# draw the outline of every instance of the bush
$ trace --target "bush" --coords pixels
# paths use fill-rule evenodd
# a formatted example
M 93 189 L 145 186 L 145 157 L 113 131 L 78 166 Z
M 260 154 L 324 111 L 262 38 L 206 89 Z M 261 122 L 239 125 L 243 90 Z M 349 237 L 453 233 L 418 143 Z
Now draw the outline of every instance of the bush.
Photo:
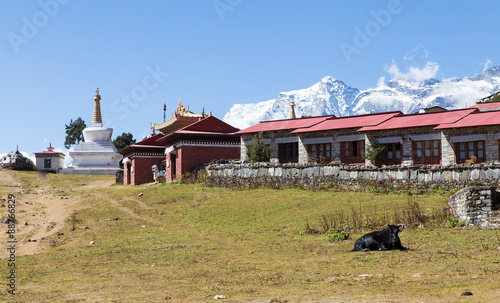
M 465 226 L 465 222 L 460 221 L 457 219 L 453 217 L 449 216 L 447 219 L 447 223 L 446 221 L 445 226 L 448 227 L 453 228 L 458 226 L 459 227 L 463 227 Z
M 262 133 L 259 133 L 257 137 L 252 141 L 252 143 L 247 146 L 246 161 L 249 162 L 269 162 L 270 160 L 271 149 L 269 144 L 266 144 L 262 138 Z
M 373 163 L 372 164 L 378 167 L 382 165 L 383 161 L 385 158 L 385 147 L 382 145 L 376 140 L 371 139 L 369 142 L 370 142 L 370 146 L 366 148 L 365 152 L 364 152 L 363 157 L 365 160 L 369 160 Z
M 330 242 L 337 242 L 349 239 L 350 235 L 349 233 L 344 231 L 345 230 L 342 230 L 338 232 L 331 237 L 329 239 Z

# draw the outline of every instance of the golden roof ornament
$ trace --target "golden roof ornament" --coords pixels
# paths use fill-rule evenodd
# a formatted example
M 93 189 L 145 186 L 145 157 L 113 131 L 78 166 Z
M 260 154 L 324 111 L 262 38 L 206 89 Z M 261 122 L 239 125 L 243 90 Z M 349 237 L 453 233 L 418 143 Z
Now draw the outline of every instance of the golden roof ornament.
M 179 99 L 179 103 L 177 108 L 176 113 L 182 113 L 186 111 L 184 107 L 181 103 L 181 99 Z

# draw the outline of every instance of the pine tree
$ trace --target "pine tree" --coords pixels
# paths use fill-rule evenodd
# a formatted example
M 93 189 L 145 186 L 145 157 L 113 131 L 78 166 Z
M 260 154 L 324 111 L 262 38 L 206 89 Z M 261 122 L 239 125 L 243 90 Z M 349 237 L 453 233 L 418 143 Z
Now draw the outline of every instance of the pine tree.
M 124 148 L 132 144 L 136 143 L 136 141 L 131 133 L 127 133 L 123 132 L 121 135 L 117 136 L 113 142 L 112 142 L 116 149 L 119 150 Z
M 79 117 L 74 121 L 73 122 L 72 118 L 69 125 L 65 125 L 66 130 L 66 134 L 64 146 L 68 149 L 73 145 L 84 141 L 83 132 L 83 131 L 86 127 L 84 120 Z

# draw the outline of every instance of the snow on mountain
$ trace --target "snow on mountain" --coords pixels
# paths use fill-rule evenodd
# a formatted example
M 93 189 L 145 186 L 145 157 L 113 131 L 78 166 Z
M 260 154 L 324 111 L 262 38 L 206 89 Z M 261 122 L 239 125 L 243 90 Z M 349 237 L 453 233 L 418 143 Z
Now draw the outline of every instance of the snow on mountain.
M 343 82 L 328 76 L 324 78 L 319 82 L 308 88 L 279 93 L 276 98 L 267 101 L 249 104 L 235 104 L 223 118 L 225 122 L 241 129 L 246 128 L 261 121 L 287 119 L 290 115 L 290 103 L 292 96 L 296 104 L 295 109 L 297 117 L 326 115 L 345 116 L 379 112 L 399 110 L 405 113 L 417 112 L 421 108 L 439 106 L 450 109 L 469 107 L 479 100 L 500 90 L 500 65 L 489 69 L 478 75 L 471 78 L 466 77 L 462 79 L 453 78 L 441 80 L 420 78 L 416 81 L 408 78 L 406 73 L 387 82 L 382 78 L 377 87 L 361 90 L 348 86 Z M 432 76 L 437 72 L 433 71 Z

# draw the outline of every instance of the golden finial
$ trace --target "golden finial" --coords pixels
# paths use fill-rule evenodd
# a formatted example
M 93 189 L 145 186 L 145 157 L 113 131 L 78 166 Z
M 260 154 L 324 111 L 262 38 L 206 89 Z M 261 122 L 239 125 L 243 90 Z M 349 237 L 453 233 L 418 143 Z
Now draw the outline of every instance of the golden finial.
M 101 115 L 100 102 L 101 98 L 99 94 L 99 88 L 96 89 L 96 94 L 94 98 L 94 107 L 93 118 L 92 123 L 101 123 L 102 125 L 102 119 Z
M 290 104 L 291 108 L 290 119 L 296 119 L 295 111 L 294 110 L 295 104 L 293 100 L 294 99 L 292 95 L 291 99 L 291 103 Z

